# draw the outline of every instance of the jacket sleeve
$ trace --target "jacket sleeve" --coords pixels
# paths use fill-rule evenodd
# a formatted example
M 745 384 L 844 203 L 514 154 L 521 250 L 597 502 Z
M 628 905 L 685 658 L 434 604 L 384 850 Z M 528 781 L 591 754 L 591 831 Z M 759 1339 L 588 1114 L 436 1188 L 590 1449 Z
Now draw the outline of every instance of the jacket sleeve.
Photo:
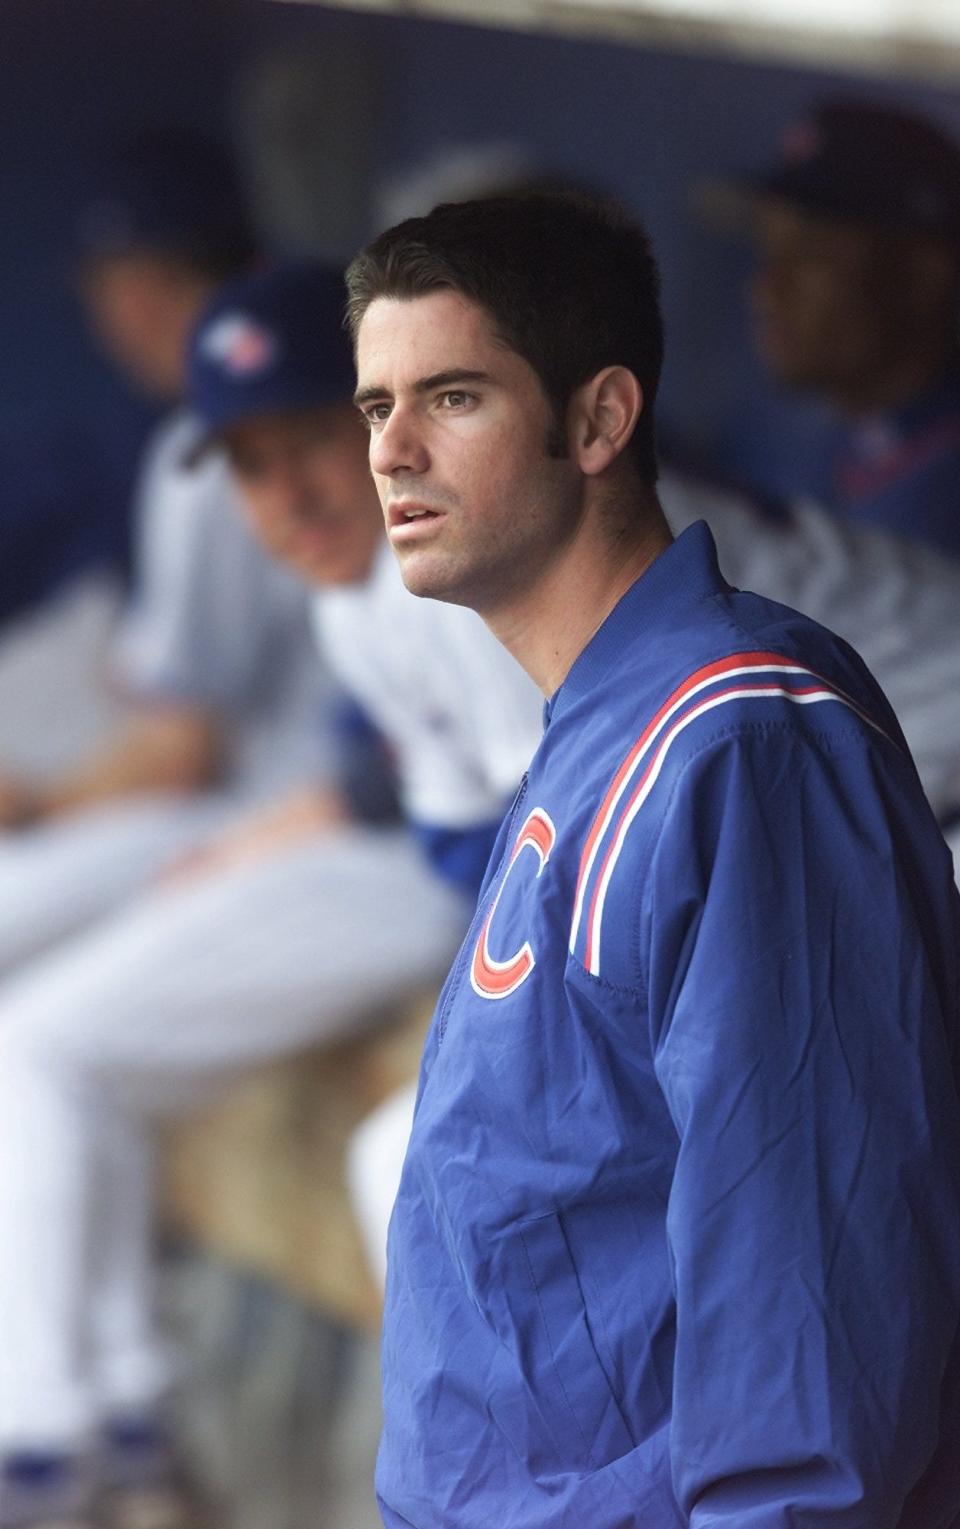
M 676 1290 L 677 1336 L 671 1451 L 674 1490 L 692 1529 L 893 1529 L 937 1442 L 939 1390 L 960 1307 L 960 1219 L 958 1109 L 951 1064 L 956 994 L 954 896 L 948 864 L 926 808 L 894 750 L 851 742 L 817 748 L 774 728 L 715 742 L 687 762 L 675 786 L 649 866 L 644 898 L 651 1026 L 656 1072 L 678 1132 L 679 1151 L 668 1209 L 668 1237 Z

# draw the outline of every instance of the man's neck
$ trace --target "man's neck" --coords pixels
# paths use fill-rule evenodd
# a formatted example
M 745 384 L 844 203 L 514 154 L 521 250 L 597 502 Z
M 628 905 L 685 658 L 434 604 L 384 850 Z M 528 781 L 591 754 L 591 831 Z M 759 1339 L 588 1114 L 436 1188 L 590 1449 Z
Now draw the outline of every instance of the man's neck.
M 655 494 L 651 491 L 641 520 L 616 536 L 593 521 L 533 587 L 501 609 L 480 612 L 496 637 L 508 649 L 548 698 L 555 693 L 576 660 L 625 593 L 670 544 L 673 538 Z

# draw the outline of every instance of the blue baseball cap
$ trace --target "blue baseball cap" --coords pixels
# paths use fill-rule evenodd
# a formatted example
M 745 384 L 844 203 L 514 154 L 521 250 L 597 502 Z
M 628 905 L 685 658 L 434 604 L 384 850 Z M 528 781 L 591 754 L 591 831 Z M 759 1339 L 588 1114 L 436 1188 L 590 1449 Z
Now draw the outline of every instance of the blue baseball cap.
M 727 184 L 729 209 L 736 212 L 738 192 L 742 210 L 749 211 L 760 199 L 780 199 L 815 214 L 913 234 L 934 236 L 960 249 L 960 146 L 932 120 L 902 108 L 862 100 L 828 100 L 817 103 L 786 131 L 778 160 L 764 170 Z
M 176 257 L 225 278 L 251 264 L 257 244 L 230 159 L 218 143 L 175 129 L 144 131 L 104 148 L 88 179 L 85 198 L 74 218 L 74 259 L 82 265 L 100 259 L 148 252 Z
M 271 267 L 231 282 L 220 290 L 198 318 L 189 344 L 187 401 L 199 424 L 201 437 L 189 457 L 194 462 L 227 429 L 242 422 L 283 411 L 343 403 L 351 398 L 355 384 L 353 352 L 344 321 L 346 292 L 341 271 L 318 263 L 301 262 Z

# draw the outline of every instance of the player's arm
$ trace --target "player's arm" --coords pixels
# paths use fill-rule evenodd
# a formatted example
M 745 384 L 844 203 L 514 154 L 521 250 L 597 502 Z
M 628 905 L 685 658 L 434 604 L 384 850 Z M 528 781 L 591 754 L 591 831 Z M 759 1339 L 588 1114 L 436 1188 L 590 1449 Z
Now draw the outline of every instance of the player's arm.
M 159 705 L 139 710 L 100 750 L 54 780 L 40 783 L 6 780 L 0 790 L 0 825 L 7 828 L 18 827 L 140 793 L 186 794 L 214 784 L 221 766 L 223 742 L 221 725 L 210 711 L 193 706 Z
M 358 704 L 345 695 L 332 698 L 327 720 L 332 757 L 327 775 L 298 786 L 253 811 L 174 863 L 165 879 L 237 868 L 294 848 L 298 844 L 356 822 L 369 827 L 396 822 L 398 817 L 394 768 L 386 743 Z
M 692 1529 L 865 1529 L 892 1529 L 936 1442 L 941 1376 L 957 1321 L 960 1278 L 957 1111 L 948 1017 L 955 974 L 941 968 L 950 937 L 936 927 L 938 906 L 918 906 L 911 889 L 923 885 L 912 845 L 930 839 L 927 812 L 899 788 L 910 772 L 883 743 L 879 759 L 857 745 L 817 753 L 774 730 L 718 743 L 690 762 L 677 786 L 646 877 L 643 915 L 652 954 L 648 982 L 656 1072 L 678 1131 L 679 1151 L 666 1224 L 675 1276 L 677 1331 L 671 1447 L 674 1488 Z
M 334 784 L 319 783 L 303 786 L 245 817 L 240 821 L 174 861 L 163 875 L 163 882 L 169 883 L 253 864 L 290 849 L 322 833 L 328 833 L 355 820 L 348 796 Z

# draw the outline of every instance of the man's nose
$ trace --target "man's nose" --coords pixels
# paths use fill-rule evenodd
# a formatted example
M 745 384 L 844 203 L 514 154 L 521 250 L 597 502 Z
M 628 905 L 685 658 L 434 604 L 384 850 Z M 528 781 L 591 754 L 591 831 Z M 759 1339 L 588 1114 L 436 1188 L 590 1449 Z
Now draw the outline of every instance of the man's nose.
M 390 477 L 404 472 L 418 474 L 425 471 L 429 460 L 425 442 L 415 411 L 395 406 L 388 417 L 372 435 L 370 449 L 370 465 L 373 472 L 379 476 Z

